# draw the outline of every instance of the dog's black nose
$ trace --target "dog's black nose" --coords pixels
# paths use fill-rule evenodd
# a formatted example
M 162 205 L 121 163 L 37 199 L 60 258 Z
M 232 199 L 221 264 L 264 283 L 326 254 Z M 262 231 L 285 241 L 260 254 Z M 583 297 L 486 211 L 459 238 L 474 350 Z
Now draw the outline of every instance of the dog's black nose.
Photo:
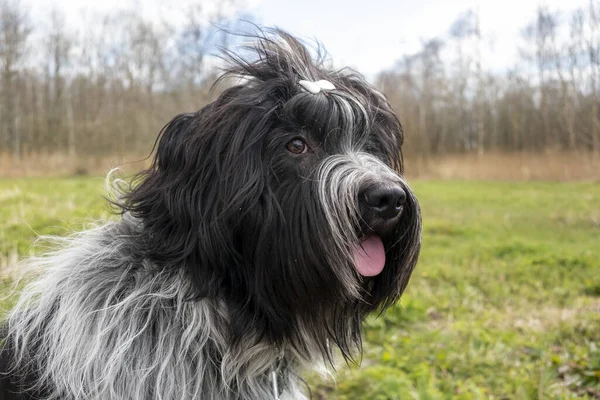
M 399 215 L 406 200 L 406 193 L 400 186 L 392 184 L 393 185 L 387 184 L 383 185 L 377 185 L 370 188 L 364 192 L 364 200 L 367 206 L 378 216 L 385 219 L 391 219 Z

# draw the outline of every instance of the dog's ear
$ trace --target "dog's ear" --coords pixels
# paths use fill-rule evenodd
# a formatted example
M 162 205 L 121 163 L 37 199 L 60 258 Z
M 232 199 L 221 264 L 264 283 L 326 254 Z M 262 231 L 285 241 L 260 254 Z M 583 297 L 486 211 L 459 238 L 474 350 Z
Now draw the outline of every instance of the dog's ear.
M 191 131 L 194 127 L 194 120 L 202 114 L 202 110 L 197 113 L 185 113 L 176 116 L 163 127 L 157 141 L 155 160 L 155 167 L 165 173 L 175 172 L 186 160 L 181 158 L 185 156 L 185 150 L 187 142 L 191 139 Z
M 133 215 L 142 219 L 146 227 L 153 228 L 162 227 L 167 221 L 167 214 L 178 211 L 173 208 L 174 204 L 167 200 L 168 195 L 179 187 L 183 178 L 182 174 L 190 169 L 188 151 L 189 147 L 193 138 L 197 120 L 201 114 L 202 110 L 198 113 L 188 113 L 178 115 L 165 125 L 161 131 L 155 145 L 155 154 L 151 167 L 134 177 L 130 191 L 124 195 L 124 211 L 128 211 Z
M 164 126 L 157 140 L 153 162 L 150 168 L 134 177 L 130 190 L 124 196 L 121 206 L 124 213 L 128 213 L 139 219 L 141 228 L 139 247 L 142 257 L 149 259 L 157 264 L 167 266 L 175 266 L 187 261 L 190 252 L 194 247 L 194 242 L 197 238 L 192 228 L 197 221 L 197 207 L 190 194 L 193 190 L 193 166 L 197 161 L 193 159 L 193 153 L 191 149 L 195 144 L 201 116 L 205 110 L 195 113 L 180 114 Z
M 264 133 L 267 128 L 268 120 L 263 113 L 252 113 L 247 106 L 231 101 L 239 89 L 235 87 L 227 90 L 217 100 L 196 113 L 178 115 L 165 126 L 161 132 L 152 166 L 136 178 L 130 192 L 126 195 L 123 210 L 140 219 L 143 224 L 143 243 L 147 257 L 158 264 L 176 267 L 183 266 L 190 275 L 192 285 L 190 289 L 193 297 L 200 297 L 223 294 L 223 282 L 234 279 L 228 274 L 235 273 L 235 266 L 244 264 L 243 256 L 235 242 L 235 232 L 247 211 L 255 208 L 256 203 L 260 202 L 265 185 L 265 175 L 263 169 L 262 150 Z

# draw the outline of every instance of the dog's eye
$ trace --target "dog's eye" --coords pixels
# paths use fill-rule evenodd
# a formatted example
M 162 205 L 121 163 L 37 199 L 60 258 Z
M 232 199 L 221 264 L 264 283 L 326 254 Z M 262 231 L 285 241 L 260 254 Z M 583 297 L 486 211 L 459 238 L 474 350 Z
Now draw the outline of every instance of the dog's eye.
M 308 148 L 308 147 L 304 141 L 300 139 L 294 139 L 286 144 L 286 149 L 292 153 L 297 154 L 302 154 L 307 152 Z

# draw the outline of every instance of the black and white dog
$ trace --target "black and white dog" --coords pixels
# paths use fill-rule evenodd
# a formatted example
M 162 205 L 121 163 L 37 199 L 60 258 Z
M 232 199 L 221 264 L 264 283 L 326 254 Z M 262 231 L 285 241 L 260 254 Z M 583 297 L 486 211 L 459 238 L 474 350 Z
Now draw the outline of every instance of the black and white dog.
M 298 372 L 308 364 L 331 363 L 339 352 L 349 361 L 361 348 L 361 323 L 367 314 L 381 311 L 400 299 L 419 255 L 421 224 L 418 202 L 403 177 L 402 126 L 383 95 L 352 70 L 329 70 L 301 42 L 283 31 L 264 31 L 257 36 L 252 58 L 228 54 L 233 65 L 224 76 L 240 76 L 239 84 L 225 89 L 218 99 L 197 112 L 178 115 L 162 130 L 152 167 L 137 177 L 116 202 L 123 212 L 120 219 L 60 240 L 59 251 L 29 261 L 40 272 L 26 287 L 6 322 L 1 365 L 2 373 L 0 399 L 170 400 L 291 399 L 307 398 Z

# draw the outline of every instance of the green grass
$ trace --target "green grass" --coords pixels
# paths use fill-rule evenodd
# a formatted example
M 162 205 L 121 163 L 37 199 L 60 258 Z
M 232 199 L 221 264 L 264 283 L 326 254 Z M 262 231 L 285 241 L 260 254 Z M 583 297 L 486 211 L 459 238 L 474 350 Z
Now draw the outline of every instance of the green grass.
M 538 399 L 600 398 L 600 184 L 467 182 L 416 182 L 414 186 L 421 203 L 424 221 L 423 249 L 420 261 L 402 301 L 381 317 L 369 319 L 365 328 L 365 350 L 361 367 L 340 368 L 334 382 L 309 377 L 314 399 Z M 0 180 L 0 260 L 9 260 L 29 254 L 31 243 L 38 234 L 64 234 L 70 229 L 78 229 L 88 221 L 108 215 L 109 208 L 103 198 L 103 179 L 46 179 Z

